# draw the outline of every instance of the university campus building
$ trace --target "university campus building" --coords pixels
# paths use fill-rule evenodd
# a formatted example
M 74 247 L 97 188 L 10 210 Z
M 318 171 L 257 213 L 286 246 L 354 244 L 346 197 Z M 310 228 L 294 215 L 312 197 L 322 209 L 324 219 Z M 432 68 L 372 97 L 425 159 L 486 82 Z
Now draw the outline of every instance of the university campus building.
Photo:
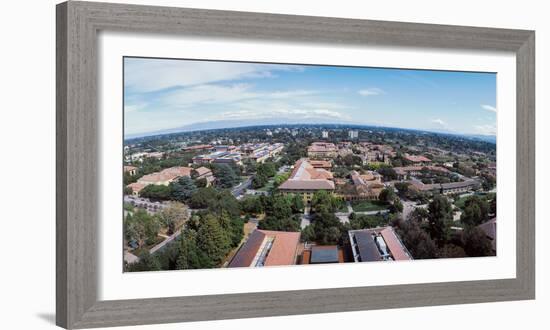
M 297 161 L 292 172 L 291 173 L 289 178 L 279 186 L 279 190 L 284 194 L 292 193 L 302 195 L 306 203 L 311 202 L 313 195 L 316 191 L 323 190 L 333 193 L 335 189 L 335 185 L 333 181 L 333 174 L 324 168 L 316 168 L 308 161 L 310 160 L 304 158 Z

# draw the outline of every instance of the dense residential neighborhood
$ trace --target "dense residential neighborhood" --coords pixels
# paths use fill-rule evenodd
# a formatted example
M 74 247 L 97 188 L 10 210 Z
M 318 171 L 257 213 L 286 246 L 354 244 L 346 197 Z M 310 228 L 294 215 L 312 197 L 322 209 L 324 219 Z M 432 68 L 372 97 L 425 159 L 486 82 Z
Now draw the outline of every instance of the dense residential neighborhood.
M 340 125 L 278 125 L 206 130 L 128 139 L 124 147 L 124 258 L 126 271 L 140 271 L 234 267 L 249 267 L 383 261 L 403 261 L 419 259 L 491 256 L 496 255 L 496 149 L 494 143 L 464 136 L 400 129 L 373 127 L 348 127 Z

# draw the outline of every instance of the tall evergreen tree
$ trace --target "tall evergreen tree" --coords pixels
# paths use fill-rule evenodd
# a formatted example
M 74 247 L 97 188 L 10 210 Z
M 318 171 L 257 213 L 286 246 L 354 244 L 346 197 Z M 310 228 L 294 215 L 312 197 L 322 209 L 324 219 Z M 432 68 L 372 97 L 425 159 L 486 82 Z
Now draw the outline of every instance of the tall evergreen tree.
M 445 196 L 440 195 L 436 195 L 433 199 L 428 206 L 428 231 L 430 234 L 431 238 L 437 241 L 439 246 L 442 246 L 448 239 L 450 232 L 450 227 L 453 217 L 453 213 L 452 206 Z
M 229 249 L 230 245 L 230 240 L 227 234 L 225 233 L 220 225 L 219 221 L 213 214 L 207 214 L 202 220 L 197 235 L 197 247 L 207 255 L 214 263 L 219 264 Z
M 186 202 L 197 192 L 197 188 L 194 182 L 189 176 L 184 176 L 179 178 L 176 182 L 171 183 L 170 188 L 171 186 L 171 195 L 172 199 L 181 202 Z

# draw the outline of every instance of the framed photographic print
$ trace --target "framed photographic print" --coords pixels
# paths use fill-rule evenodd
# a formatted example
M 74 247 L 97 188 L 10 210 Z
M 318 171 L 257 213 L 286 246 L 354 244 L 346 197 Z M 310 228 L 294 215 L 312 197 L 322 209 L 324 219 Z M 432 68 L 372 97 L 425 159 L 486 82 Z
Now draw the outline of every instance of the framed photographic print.
M 534 231 L 534 31 L 529 31 L 174 8 L 71 1 L 57 6 L 57 321 L 65 329 L 268 316 L 513 300 L 535 298 Z

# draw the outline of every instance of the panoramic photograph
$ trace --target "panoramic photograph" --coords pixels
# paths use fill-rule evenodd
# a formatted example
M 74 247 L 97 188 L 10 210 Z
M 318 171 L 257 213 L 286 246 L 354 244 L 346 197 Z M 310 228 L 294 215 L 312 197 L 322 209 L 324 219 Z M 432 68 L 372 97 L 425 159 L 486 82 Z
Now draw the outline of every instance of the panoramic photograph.
M 496 73 L 339 66 L 131 57 L 124 57 L 124 79 L 123 208 L 123 270 L 127 272 L 280 266 L 375 262 L 412 262 L 416 260 L 496 256 L 496 115 Z

